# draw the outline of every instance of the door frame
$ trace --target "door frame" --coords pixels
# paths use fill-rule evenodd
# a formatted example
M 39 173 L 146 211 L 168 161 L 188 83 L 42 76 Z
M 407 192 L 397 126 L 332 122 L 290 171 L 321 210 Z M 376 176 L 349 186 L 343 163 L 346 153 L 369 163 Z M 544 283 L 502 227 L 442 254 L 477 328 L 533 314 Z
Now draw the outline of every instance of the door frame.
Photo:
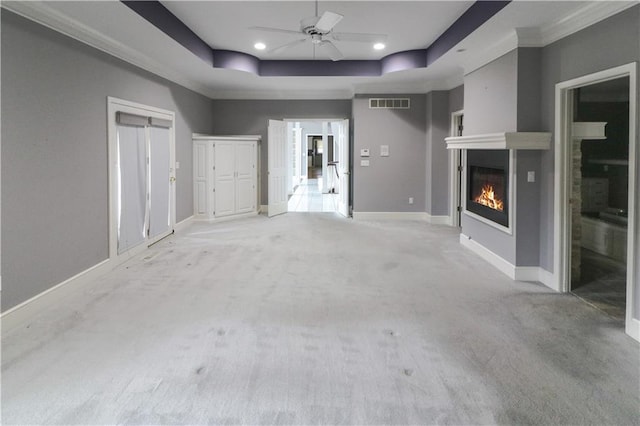
M 309 136 L 322 136 L 327 135 L 326 140 L 323 141 L 324 149 L 328 149 L 328 136 L 330 135 L 331 127 L 328 123 L 335 122 L 342 122 L 346 120 L 351 120 L 348 118 L 338 118 L 334 117 L 332 118 L 285 118 L 281 119 L 286 123 L 291 122 L 297 122 L 301 123 L 306 122 L 316 122 L 327 123 L 326 132 L 324 130 L 322 135 L 317 133 L 311 134 L 307 134 L 307 141 Z M 350 176 L 348 185 L 349 189 L 349 200 L 353 199 L 353 188 L 351 176 L 352 176 L 351 157 L 350 159 L 350 163 L 347 167 Z M 347 132 L 349 140 L 349 153 L 351 150 L 353 143 L 349 129 L 347 129 Z M 326 176 L 326 155 L 323 155 L 323 176 Z M 337 136 L 332 134 L 334 143 L 335 143 Z M 351 212 L 351 205 L 349 205 L 349 209 Z M 351 201 L 348 203 L 351 204 Z
M 108 173 L 109 195 L 108 205 L 109 213 L 109 260 L 119 259 L 124 260 L 145 250 L 151 245 L 172 233 L 175 228 L 176 218 L 176 187 L 175 182 L 176 176 L 175 163 L 175 112 L 113 97 L 107 97 L 108 125 L 107 129 L 108 137 Z M 117 161 L 117 130 L 116 115 L 118 111 L 162 119 L 171 121 L 170 134 L 170 168 L 169 177 L 171 185 L 170 192 L 170 228 L 168 233 L 159 235 L 152 239 L 148 238 L 141 244 L 118 255 L 117 246 Z M 145 131 L 148 143 L 148 130 Z
M 462 170 L 459 168 L 462 167 L 461 157 L 459 148 L 449 150 L 449 192 L 450 196 L 449 203 L 449 224 L 453 227 L 460 227 L 460 219 L 462 212 L 457 210 L 462 208 L 461 191 L 462 180 L 461 178 Z M 451 113 L 450 136 L 459 136 L 458 131 L 459 118 L 464 116 L 464 110 L 459 110 Z
M 639 272 L 635 264 L 638 254 L 638 245 L 636 227 L 638 218 L 636 209 L 638 201 L 636 185 L 638 178 L 638 121 L 637 62 L 623 65 L 555 84 L 555 116 L 554 217 L 554 249 L 553 283 L 557 292 L 570 292 L 570 264 L 571 210 L 569 204 L 571 189 L 571 146 L 572 100 L 568 93 L 574 89 L 614 79 L 628 77 L 629 81 L 629 190 L 627 242 L 627 268 L 625 332 L 636 340 L 640 340 L 640 321 L 634 317 L 640 317 L 640 313 L 634 312 L 635 283 Z

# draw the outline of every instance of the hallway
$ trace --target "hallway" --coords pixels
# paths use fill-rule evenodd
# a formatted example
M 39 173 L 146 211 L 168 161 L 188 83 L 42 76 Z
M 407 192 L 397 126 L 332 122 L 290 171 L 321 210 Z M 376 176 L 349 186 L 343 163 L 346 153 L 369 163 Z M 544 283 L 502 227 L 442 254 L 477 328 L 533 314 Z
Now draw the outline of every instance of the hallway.
M 572 296 L 558 294 L 537 283 L 513 281 L 459 244 L 457 229 L 415 221 L 397 222 L 353 221 L 333 215 L 287 214 L 268 219 L 263 216 L 212 224 L 199 222 L 155 245 L 14 330 L 3 329 L 2 362 L 2 424 L 550 424 L 639 424 L 638 343 L 625 335 L 618 322 Z
M 289 212 L 337 212 L 337 194 L 322 194 L 324 182 L 321 173 L 318 178 L 304 179 L 296 189 L 294 193 L 289 199 L 288 208 Z

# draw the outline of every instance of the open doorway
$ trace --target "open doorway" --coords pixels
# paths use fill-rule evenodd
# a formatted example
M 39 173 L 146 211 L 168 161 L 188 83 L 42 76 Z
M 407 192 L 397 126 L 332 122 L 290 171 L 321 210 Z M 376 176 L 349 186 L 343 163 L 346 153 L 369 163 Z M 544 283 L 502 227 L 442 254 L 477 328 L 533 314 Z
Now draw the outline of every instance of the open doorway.
M 450 213 L 449 222 L 451 226 L 460 228 L 461 224 L 462 200 L 461 196 L 462 192 L 462 174 L 463 170 L 462 161 L 462 150 L 458 149 L 453 149 L 449 151 L 449 162 L 450 166 L 449 187 L 450 200 L 449 211 Z M 464 112 L 461 110 L 452 113 L 451 120 L 450 136 L 463 136 L 463 120 Z
M 624 77 L 572 89 L 569 95 L 572 99 L 573 133 L 571 148 L 573 161 L 572 168 L 572 184 L 571 258 L 571 292 L 623 323 L 625 319 L 626 307 L 627 256 L 629 193 L 629 77 Z
M 292 146 L 291 152 L 305 158 L 294 158 L 292 162 L 297 162 L 304 166 L 304 171 L 297 179 L 294 175 L 292 190 L 289 196 L 288 207 L 289 212 L 338 212 L 339 180 L 339 156 L 337 144 L 337 135 L 334 135 L 334 127 L 330 121 L 301 121 L 299 122 L 287 122 L 290 128 L 298 130 L 300 137 L 296 139 L 296 131 L 287 133 L 294 136 L 288 140 L 288 145 Z
M 632 63 L 556 84 L 556 136 L 554 176 L 554 229 L 554 277 L 557 291 L 571 292 L 624 324 L 625 332 L 636 340 L 640 340 L 640 301 L 637 282 L 639 258 L 637 229 L 638 185 L 637 93 L 636 64 Z

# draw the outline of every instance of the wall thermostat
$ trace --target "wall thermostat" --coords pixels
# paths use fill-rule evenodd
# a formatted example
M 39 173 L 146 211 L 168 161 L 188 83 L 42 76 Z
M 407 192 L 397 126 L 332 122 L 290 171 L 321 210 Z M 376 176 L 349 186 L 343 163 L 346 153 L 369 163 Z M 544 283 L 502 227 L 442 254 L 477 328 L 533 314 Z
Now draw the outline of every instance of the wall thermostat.
M 363 157 L 368 157 L 370 156 L 370 152 L 369 149 L 361 149 L 360 152 L 360 156 Z

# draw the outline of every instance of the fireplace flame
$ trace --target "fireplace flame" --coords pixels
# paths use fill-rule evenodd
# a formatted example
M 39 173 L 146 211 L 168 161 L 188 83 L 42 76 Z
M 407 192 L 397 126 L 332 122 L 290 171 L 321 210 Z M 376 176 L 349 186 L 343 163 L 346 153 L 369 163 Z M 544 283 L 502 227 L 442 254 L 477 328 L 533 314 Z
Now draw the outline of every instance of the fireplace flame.
M 475 198 L 475 202 L 483 205 L 495 210 L 502 212 L 504 208 L 503 201 L 496 197 L 493 186 L 489 185 L 484 185 L 481 194 Z

